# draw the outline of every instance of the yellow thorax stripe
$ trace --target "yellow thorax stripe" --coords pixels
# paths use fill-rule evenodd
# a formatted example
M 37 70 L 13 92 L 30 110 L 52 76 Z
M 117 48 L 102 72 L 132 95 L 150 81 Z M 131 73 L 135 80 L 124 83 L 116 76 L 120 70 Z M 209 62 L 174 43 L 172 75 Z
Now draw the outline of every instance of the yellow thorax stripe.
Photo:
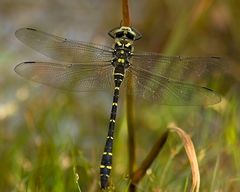
M 124 45 L 126 46 L 124 47 L 128 47 L 132 44 L 128 43 Z
M 125 61 L 126 60 L 122 58 L 118 58 L 117 62 L 118 61 L 120 63 L 124 63 Z
M 122 46 L 122 43 L 119 41 L 115 42 L 120 46 Z

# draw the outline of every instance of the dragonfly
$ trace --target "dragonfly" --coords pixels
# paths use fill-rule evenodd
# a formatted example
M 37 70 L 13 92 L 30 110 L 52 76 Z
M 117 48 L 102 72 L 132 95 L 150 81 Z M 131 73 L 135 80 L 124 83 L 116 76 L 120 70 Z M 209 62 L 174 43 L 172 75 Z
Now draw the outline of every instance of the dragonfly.
M 100 168 L 100 185 L 101 189 L 106 189 L 109 185 L 109 179 L 112 167 L 112 153 L 117 111 L 120 92 L 123 88 L 128 95 L 134 95 L 137 99 L 159 104 L 172 105 L 195 106 L 212 105 L 221 101 L 221 97 L 212 90 L 206 87 L 197 85 L 193 83 L 196 79 L 206 77 L 221 66 L 221 58 L 216 56 L 200 57 L 172 56 L 165 56 L 157 53 L 147 52 L 134 52 L 134 42 L 143 36 L 133 27 L 121 26 L 111 30 L 108 34 L 114 41 L 112 46 L 107 46 L 86 42 L 72 40 L 53 35 L 33 28 L 22 28 L 16 31 L 15 36 L 25 44 L 46 56 L 60 62 L 41 62 L 29 61 L 20 63 L 14 68 L 15 72 L 24 78 L 53 87 L 67 90 L 80 91 L 99 91 L 113 89 L 113 98 L 106 142 L 102 156 Z

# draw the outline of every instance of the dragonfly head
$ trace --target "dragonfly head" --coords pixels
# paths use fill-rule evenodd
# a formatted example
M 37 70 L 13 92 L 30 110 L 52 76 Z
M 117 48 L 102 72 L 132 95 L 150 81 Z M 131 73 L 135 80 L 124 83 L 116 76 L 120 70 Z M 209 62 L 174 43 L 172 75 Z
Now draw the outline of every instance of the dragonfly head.
M 133 41 L 137 40 L 141 38 L 141 34 L 136 30 L 134 28 L 123 26 L 120 27 L 112 29 L 109 33 L 108 33 L 110 37 L 114 38 L 115 39 L 119 39 L 129 41 Z

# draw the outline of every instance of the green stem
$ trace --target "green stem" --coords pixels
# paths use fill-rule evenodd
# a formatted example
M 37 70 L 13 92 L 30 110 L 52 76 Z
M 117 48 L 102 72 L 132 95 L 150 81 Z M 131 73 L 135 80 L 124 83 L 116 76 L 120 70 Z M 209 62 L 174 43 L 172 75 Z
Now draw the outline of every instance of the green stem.
M 145 174 L 147 170 L 151 165 L 156 158 L 159 153 L 163 147 L 166 142 L 168 137 L 169 131 L 166 131 L 156 142 L 153 146 L 151 150 L 145 159 L 142 163 L 140 167 L 135 171 L 131 178 L 132 178 L 132 183 L 134 183 L 136 185 L 142 179 Z

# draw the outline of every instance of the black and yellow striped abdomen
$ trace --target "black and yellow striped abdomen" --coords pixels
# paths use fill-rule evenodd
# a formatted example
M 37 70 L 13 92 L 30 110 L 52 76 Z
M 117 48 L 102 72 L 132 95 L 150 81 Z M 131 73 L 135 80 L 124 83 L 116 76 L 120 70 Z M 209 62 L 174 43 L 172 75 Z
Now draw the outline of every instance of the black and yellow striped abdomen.
M 108 133 L 106 142 L 104 150 L 102 157 L 100 168 L 100 172 L 101 188 L 103 189 L 107 188 L 108 184 L 108 178 L 109 178 L 112 167 L 112 153 L 114 134 L 115 122 L 116 118 L 119 95 L 120 86 L 123 80 L 124 76 L 124 66 L 120 65 L 119 65 L 115 68 L 114 72 L 114 76 L 115 86 L 114 91 L 113 100 L 110 118 Z

